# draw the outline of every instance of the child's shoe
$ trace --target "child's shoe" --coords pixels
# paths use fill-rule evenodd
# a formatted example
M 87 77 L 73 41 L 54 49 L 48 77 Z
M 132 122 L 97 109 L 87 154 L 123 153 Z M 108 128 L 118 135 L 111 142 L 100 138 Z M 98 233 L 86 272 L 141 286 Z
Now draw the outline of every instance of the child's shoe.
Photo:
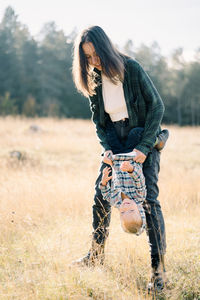
M 154 147 L 155 148 L 159 151 L 161 151 L 164 147 L 168 139 L 169 135 L 169 131 L 167 129 L 163 129 L 165 130 L 162 130 L 160 134 L 158 135 L 156 143 Z

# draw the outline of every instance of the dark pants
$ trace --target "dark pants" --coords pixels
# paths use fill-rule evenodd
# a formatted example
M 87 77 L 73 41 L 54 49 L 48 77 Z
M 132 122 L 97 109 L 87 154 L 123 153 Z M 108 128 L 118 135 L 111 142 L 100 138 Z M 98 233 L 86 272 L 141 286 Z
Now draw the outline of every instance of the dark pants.
M 163 216 L 161 209 L 160 203 L 157 199 L 159 193 L 158 184 L 157 186 L 158 179 L 158 175 L 160 168 L 160 152 L 153 148 L 152 151 L 152 161 L 151 165 L 143 165 L 143 169 L 147 191 L 147 196 L 146 200 L 149 205 L 150 209 L 149 211 L 145 211 L 146 215 L 147 225 L 147 232 L 149 239 L 149 243 L 151 251 L 151 255 L 159 254 L 162 255 L 166 253 L 166 249 L 165 226 Z M 95 204 L 93 206 L 93 226 L 94 230 L 93 235 L 93 239 L 99 244 L 103 244 L 109 233 L 108 228 L 110 223 L 111 211 L 110 203 L 103 199 L 101 192 L 99 188 L 99 184 L 101 180 L 102 175 L 102 171 L 106 165 L 105 163 L 101 163 L 100 172 L 98 177 L 96 181 L 95 190 L 96 191 L 94 199 Z M 122 143 L 124 140 L 123 136 Z M 120 137 L 118 132 L 119 139 Z
M 128 120 L 124 121 L 126 122 L 122 122 L 120 121 L 115 123 L 109 122 L 106 129 L 106 134 L 108 142 L 113 153 L 113 154 L 122 153 L 127 153 L 132 151 L 140 141 L 144 130 L 143 128 L 139 127 L 134 128 L 130 129 L 128 124 Z

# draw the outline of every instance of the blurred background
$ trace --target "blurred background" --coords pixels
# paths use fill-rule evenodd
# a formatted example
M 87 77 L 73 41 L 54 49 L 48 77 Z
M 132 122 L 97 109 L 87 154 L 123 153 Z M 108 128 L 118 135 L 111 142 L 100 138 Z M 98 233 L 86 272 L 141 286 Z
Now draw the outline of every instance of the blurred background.
M 163 120 L 170 132 L 170 138 L 162 152 L 161 171 L 159 178 L 160 197 L 167 230 L 167 245 L 166 266 L 169 282 L 164 296 L 158 299 L 185 299 L 189 300 L 200 299 L 200 261 L 199 256 L 200 234 L 200 187 L 199 183 L 200 173 L 199 149 L 200 145 L 200 106 L 200 0 L 81 0 L 50 0 L 0 0 L 0 191 L 0 276 L 1 280 L 0 299 L 31 300 L 63 299 L 78 300 L 114 300 L 153 299 L 146 289 L 150 276 L 150 259 L 146 233 L 139 238 L 126 234 L 122 231 L 117 210 L 113 210 L 110 228 L 110 234 L 106 244 L 106 266 L 88 269 L 70 267 L 72 261 L 86 254 L 91 245 L 93 193 L 98 170 L 101 159 L 101 148 L 96 138 L 95 128 L 90 120 L 91 115 L 89 110 L 88 99 L 78 94 L 74 86 L 71 73 L 73 45 L 76 35 L 83 29 L 91 25 L 98 25 L 102 27 L 119 50 L 138 60 L 150 76 L 162 97 L 166 108 Z
M 71 70 L 72 62 L 73 43 L 76 36 L 79 31 L 91 25 L 99 25 L 104 29 L 118 49 L 139 61 L 150 76 L 163 99 L 166 109 L 163 121 L 166 124 L 191 125 L 200 125 L 200 50 L 199 29 L 200 21 L 199 17 L 200 5 L 199 0 L 171 0 L 167 1 L 159 0 L 127 0 L 117 3 L 113 0 L 108 1 L 84 0 L 65 1 L 61 0 L 49 1 L 1 0 L 0 5 L 0 115 L 23 115 L 29 117 L 46 117 L 44 116 L 89 119 L 90 115 L 88 100 L 77 93 L 72 80 Z

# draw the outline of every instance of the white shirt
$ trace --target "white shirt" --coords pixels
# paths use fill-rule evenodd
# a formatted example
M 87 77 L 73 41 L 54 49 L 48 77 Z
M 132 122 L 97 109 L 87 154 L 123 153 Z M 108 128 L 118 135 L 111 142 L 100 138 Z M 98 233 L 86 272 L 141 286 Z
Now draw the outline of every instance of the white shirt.
M 120 82 L 119 80 L 117 85 L 113 84 L 109 78 L 102 74 L 102 89 L 103 95 L 104 107 L 105 111 L 109 114 L 112 121 L 115 122 L 125 118 L 128 118 L 128 113 L 124 95 L 123 86 L 121 80 Z

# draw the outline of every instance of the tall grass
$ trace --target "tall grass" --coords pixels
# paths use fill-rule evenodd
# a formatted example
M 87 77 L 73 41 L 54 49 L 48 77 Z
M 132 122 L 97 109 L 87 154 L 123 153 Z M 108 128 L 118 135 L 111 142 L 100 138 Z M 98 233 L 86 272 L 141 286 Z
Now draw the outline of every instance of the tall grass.
M 101 157 L 101 149 L 97 141 L 94 128 L 90 121 L 74 120 L 1 118 L 0 123 L 0 221 L 1 228 L 0 241 L 0 299 L 59 299 L 82 300 L 88 299 L 105 300 L 149 299 L 146 288 L 150 275 L 150 258 L 146 233 L 139 237 L 124 233 L 121 229 L 117 210 L 113 209 L 110 232 L 106 245 L 106 259 L 104 267 L 88 268 L 79 268 L 71 267 L 69 263 L 87 253 L 91 243 L 92 223 L 92 206 L 95 180 L 97 175 Z M 168 286 L 163 295 L 164 299 L 200 299 L 200 186 L 200 128 L 186 128 L 170 127 L 170 139 L 162 154 L 160 178 L 159 182 L 160 190 L 160 200 L 165 218 L 167 234 L 167 247 L 166 263 L 168 282 Z M 22 160 L 9 156 L 12 150 L 20 151 L 22 155 Z M 32 132 L 29 126 L 33 124 L 37 124 L 42 129 L 37 132 Z

